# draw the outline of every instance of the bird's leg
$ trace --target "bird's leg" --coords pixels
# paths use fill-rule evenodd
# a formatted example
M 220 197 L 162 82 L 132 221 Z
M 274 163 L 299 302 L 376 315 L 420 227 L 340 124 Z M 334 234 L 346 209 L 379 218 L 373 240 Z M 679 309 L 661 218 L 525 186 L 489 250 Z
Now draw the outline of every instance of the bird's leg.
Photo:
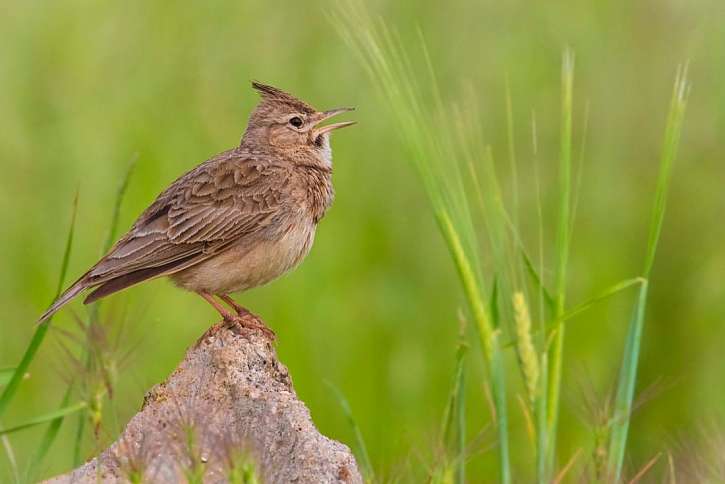
M 228 295 L 216 295 L 221 299 L 235 309 L 237 315 L 232 314 L 217 301 L 212 294 L 202 292 L 198 293 L 219 312 L 227 323 L 234 323 L 244 328 L 257 330 L 262 332 L 268 339 L 273 340 L 276 338 L 276 334 L 250 312 L 238 304 Z
M 237 314 L 242 317 L 244 316 L 251 315 L 251 312 L 242 306 L 237 303 L 232 297 L 226 294 L 217 295 L 221 300 L 225 302 L 236 311 Z
M 235 320 L 235 316 L 231 313 L 218 302 L 214 298 L 211 294 L 204 292 L 197 292 L 202 297 L 211 305 L 217 310 L 226 322 L 231 322 Z
M 206 340 L 210 336 L 215 335 L 221 328 L 241 319 L 230 312 L 219 303 L 211 294 L 203 292 L 198 292 L 198 294 L 217 310 L 223 318 L 223 324 L 216 324 L 209 328 L 196 342 L 196 346 L 200 345 L 202 341 Z

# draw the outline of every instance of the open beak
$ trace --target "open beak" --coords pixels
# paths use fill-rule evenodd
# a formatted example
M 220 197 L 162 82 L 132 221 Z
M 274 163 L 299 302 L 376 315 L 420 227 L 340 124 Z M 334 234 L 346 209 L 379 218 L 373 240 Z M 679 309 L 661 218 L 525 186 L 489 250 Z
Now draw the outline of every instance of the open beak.
M 356 108 L 348 107 L 338 108 L 319 113 L 321 114 L 315 125 L 316 127 L 313 133 L 314 137 L 316 137 L 334 130 L 356 124 L 356 121 L 350 121 L 331 124 L 320 127 L 317 127 L 319 124 L 336 115 L 346 112 L 352 111 Z

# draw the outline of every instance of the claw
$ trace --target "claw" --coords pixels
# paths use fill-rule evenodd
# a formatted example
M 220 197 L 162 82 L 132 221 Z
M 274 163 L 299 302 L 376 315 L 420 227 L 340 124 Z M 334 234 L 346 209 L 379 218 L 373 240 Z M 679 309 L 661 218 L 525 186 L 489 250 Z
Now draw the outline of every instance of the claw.
M 242 335 L 246 332 L 251 331 L 257 331 L 262 333 L 268 340 L 273 341 L 276 339 L 276 334 L 270 329 L 250 313 L 248 313 L 250 317 L 235 316 L 228 321 L 224 321 L 228 323 L 230 329 L 234 330 L 235 328 L 239 328 L 238 334 Z

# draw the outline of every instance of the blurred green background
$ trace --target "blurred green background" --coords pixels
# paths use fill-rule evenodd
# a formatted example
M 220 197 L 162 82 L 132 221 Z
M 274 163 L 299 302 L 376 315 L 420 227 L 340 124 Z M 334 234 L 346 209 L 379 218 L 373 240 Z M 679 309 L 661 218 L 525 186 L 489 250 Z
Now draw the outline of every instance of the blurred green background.
M 52 299 L 75 192 L 80 192 L 77 233 L 68 278 L 75 278 L 96 260 L 108 230 L 116 189 L 132 158 L 139 156 L 120 215 L 124 231 L 162 188 L 179 175 L 214 154 L 237 144 L 257 97 L 248 84 L 254 78 L 287 89 L 321 109 L 354 104 L 359 125 L 334 135 L 336 203 L 321 225 L 313 251 L 301 267 L 279 281 L 237 297 L 278 332 L 278 352 L 323 434 L 352 444 L 352 433 L 325 382 L 332 382 L 347 396 L 377 469 L 384 476 L 421 476 L 435 455 L 438 428 L 451 383 L 460 309 L 465 306 L 455 272 L 387 109 L 355 57 L 325 15 L 334 5 L 326 2 L 104 2 L 78 1 L 6 1 L 0 21 L 0 308 L 0 366 L 16 365 L 34 330 L 33 322 Z M 719 0 L 537 2 L 535 1 L 371 2 L 368 9 L 398 31 L 407 49 L 419 48 L 418 27 L 424 33 L 446 100 L 454 101 L 466 86 L 473 86 L 481 103 L 483 137 L 502 166 L 506 160 L 505 89 L 511 87 L 521 181 L 522 219 L 527 242 L 535 243 L 536 220 L 531 125 L 536 120 L 545 228 L 553 235 L 561 52 L 568 45 L 575 53 L 575 138 L 578 144 L 589 119 L 573 245 L 570 302 L 580 301 L 622 279 L 636 275 L 641 266 L 665 116 L 677 65 L 689 60 L 693 86 L 659 254 L 651 285 L 651 300 L 641 356 L 640 389 L 659 381 L 655 395 L 639 408 L 633 422 L 629 460 L 634 467 L 721 421 L 725 390 L 723 275 L 725 271 L 724 165 L 722 135 L 725 130 L 725 6 Z M 164 378 L 217 316 L 201 298 L 181 292 L 165 281 L 153 281 L 109 298 L 101 312 L 109 325 L 125 324 L 121 350 L 134 349 L 121 369 L 101 436 L 101 445 L 110 442 L 140 405 L 145 391 Z M 565 348 L 561 451 L 563 461 L 579 449 L 590 452 L 593 439 L 585 403 L 593 389 L 603 398 L 614 383 L 633 294 L 627 292 L 570 323 Z M 74 369 L 61 347 L 58 330 L 52 331 L 2 424 L 17 423 L 57 407 Z M 470 435 L 480 432 L 489 422 L 476 349 L 469 368 Z M 71 468 L 74 417 L 66 423 L 43 472 L 47 476 Z M 43 435 L 38 429 L 12 435 L 11 442 L 22 465 Z M 491 451 L 472 456 L 471 480 L 490 481 L 496 461 Z M 78 301 L 55 317 L 54 327 L 74 328 L 72 313 L 86 314 Z M 524 444 L 524 422 L 512 396 L 513 430 Z M 532 458 L 523 445 L 514 454 L 514 468 L 526 469 Z M 0 455 L 0 480 L 9 479 L 8 461 Z M 92 455 L 95 443 L 89 433 L 83 454 Z

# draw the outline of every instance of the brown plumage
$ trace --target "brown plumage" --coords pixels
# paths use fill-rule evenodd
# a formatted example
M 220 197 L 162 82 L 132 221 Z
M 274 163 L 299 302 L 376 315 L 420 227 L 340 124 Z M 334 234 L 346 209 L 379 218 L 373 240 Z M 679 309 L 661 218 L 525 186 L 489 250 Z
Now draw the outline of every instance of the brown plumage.
M 294 267 L 307 255 L 313 242 L 316 226 L 332 202 L 334 193 L 331 179 L 332 165 L 329 135 L 335 129 L 354 124 L 350 122 L 319 126 L 322 121 L 351 108 L 344 108 L 321 112 L 304 102 L 276 88 L 254 82 L 253 86 L 263 97 L 252 114 L 239 146 L 211 158 L 179 178 L 160 194 L 109 252 L 60 296 L 39 319 L 44 321 L 85 289 L 94 289 L 83 302 L 88 303 L 140 282 L 162 276 L 170 276 L 179 287 L 199 293 L 227 319 L 235 318 L 212 297 L 217 295 L 241 315 L 247 311 L 235 303 L 227 294 L 265 284 Z

